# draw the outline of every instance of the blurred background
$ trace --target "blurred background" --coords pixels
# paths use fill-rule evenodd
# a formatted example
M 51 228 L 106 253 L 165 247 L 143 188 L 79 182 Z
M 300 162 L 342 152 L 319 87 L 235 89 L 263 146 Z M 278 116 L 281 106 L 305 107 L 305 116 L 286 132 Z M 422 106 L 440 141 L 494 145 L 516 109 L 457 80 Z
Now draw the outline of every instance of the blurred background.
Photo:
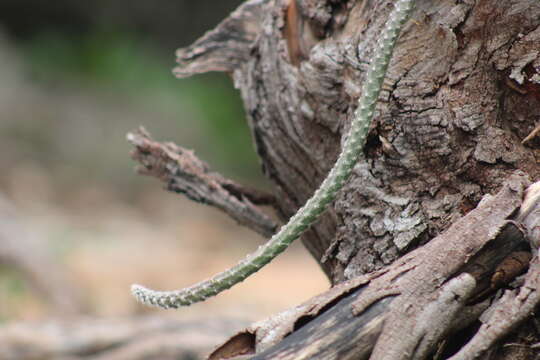
M 148 0 L 84 1 L 1 0 L 0 5 L 0 326 L 23 320 L 38 320 L 80 312 L 93 317 L 120 317 L 146 313 L 197 318 L 238 317 L 252 321 L 295 305 L 324 290 L 329 285 L 317 265 L 298 244 L 261 272 L 241 285 L 205 303 L 175 312 L 149 309 L 136 304 L 129 294 L 129 284 L 136 282 L 160 289 L 176 289 L 202 279 L 233 264 L 264 241 L 260 236 L 239 226 L 217 210 L 193 203 L 176 194 L 165 192 L 157 179 L 135 175 L 125 134 L 143 124 L 158 141 L 168 140 L 193 150 L 215 170 L 242 183 L 271 191 L 271 186 L 263 180 L 244 116 L 241 101 L 225 74 L 210 74 L 179 81 L 171 73 L 176 48 L 188 45 L 217 24 L 240 4 L 240 0 Z

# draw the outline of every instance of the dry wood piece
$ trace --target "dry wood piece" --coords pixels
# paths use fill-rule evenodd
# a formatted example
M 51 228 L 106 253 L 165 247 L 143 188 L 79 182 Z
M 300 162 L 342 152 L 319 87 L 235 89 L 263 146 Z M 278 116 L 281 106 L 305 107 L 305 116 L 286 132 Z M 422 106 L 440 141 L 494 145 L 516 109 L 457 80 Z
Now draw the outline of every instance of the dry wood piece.
M 245 325 L 241 320 L 213 319 L 190 321 L 170 319 L 165 317 L 153 317 L 148 316 L 120 319 L 96 319 L 80 317 L 64 321 L 21 322 L 0 327 L 0 360 L 39 360 L 43 359 L 74 360 L 141 360 L 145 359 L 168 360 L 187 360 L 200 359 L 211 350 L 215 343 L 223 340 L 233 329 Z
M 296 359 L 299 353 L 311 359 L 425 359 L 436 350 L 444 336 L 469 326 L 489 307 L 490 301 L 473 300 L 480 294 L 494 290 L 490 279 L 511 252 L 517 249 L 528 248 L 524 236 L 515 225 L 511 217 L 520 207 L 528 180 L 520 173 L 509 179 L 497 195 L 485 197 L 479 206 L 426 245 L 408 254 L 384 270 L 343 283 L 302 305 L 254 325 L 232 338 L 210 356 L 211 360 L 227 359 L 232 354 L 253 354 L 252 359 Z M 538 303 L 538 266 L 533 264 L 529 272 L 536 275 L 520 289 L 527 295 L 509 298 L 515 302 L 526 299 L 515 313 L 516 317 L 506 317 L 506 326 L 516 326 Z M 251 335 L 254 340 L 243 347 L 238 347 L 238 339 Z M 540 217 L 535 211 L 527 212 L 527 216 Z M 536 197 L 532 204 L 536 208 L 540 203 Z M 501 307 L 498 303 L 493 306 L 495 310 Z M 500 303 L 508 302 L 504 296 Z M 532 205 L 528 199 L 524 203 Z M 477 335 L 482 336 L 482 328 Z
M 524 201 L 516 220 L 525 228 L 525 237 L 530 243 L 532 251 L 535 255 L 531 262 L 523 283 L 521 287 L 517 289 L 505 291 L 503 295 L 481 318 L 482 325 L 475 335 L 451 360 L 472 360 L 477 358 L 489 349 L 495 343 L 533 314 L 540 304 L 540 259 L 538 253 L 538 247 L 540 243 L 539 233 L 540 215 L 540 183 L 537 182 L 529 187 Z M 510 257 L 514 266 L 519 266 L 523 260 Z
M 277 227 L 276 223 L 255 205 L 272 205 L 276 202 L 273 196 L 264 192 L 240 185 L 216 173 L 209 170 L 208 165 L 196 157 L 193 152 L 171 143 L 160 143 L 153 140 L 145 129 L 141 128 L 139 130 L 129 133 L 126 139 L 135 146 L 131 156 L 142 165 L 137 168 L 139 173 L 156 177 L 167 184 L 167 190 L 183 194 L 193 201 L 213 206 L 223 211 L 239 223 L 251 229 L 265 237 L 270 237 L 275 231 Z
M 178 65 L 174 70 L 175 75 L 180 78 L 190 76 L 197 73 L 203 73 L 213 71 L 220 71 L 232 73 L 238 66 L 249 58 L 251 45 L 256 39 L 261 28 L 261 24 L 264 14 L 264 7 L 267 0 L 251 0 L 245 2 L 226 19 L 213 30 L 208 32 L 200 39 L 192 45 L 186 48 L 178 50 L 176 54 Z
M 507 335 L 522 322 L 533 314 L 540 304 L 540 260 L 537 255 L 532 261 L 528 272 L 525 277 L 525 283 L 518 289 L 505 291 L 504 295 L 492 306 L 481 320 L 482 325 L 471 341 L 464 346 L 456 355 L 450 358 L 450 360 L 473 360 L 477 358 L 485 352 L 497 341 Z

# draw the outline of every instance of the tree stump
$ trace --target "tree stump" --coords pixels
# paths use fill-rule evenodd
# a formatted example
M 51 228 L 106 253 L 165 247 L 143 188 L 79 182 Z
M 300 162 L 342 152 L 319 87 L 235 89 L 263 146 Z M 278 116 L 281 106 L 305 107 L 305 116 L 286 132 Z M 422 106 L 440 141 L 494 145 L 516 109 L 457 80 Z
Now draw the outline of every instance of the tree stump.
M 534 225 L 538 216 L 521 202 L 527 186 L 540 178 L 538 126 L 540 118 L 540 2 L 535 0 L 419 1 L 396 46 L 364 153 L 347 185 L 321 219 L 302 236 L 302 241 L 334 285 L 332 290 L 285 314 L 286 321 L 278 327 L 275 318 L 241 333 L 216 351 L 210 359 L 222 359 L 254 353 L 254 358 L 309 359 L 447 359 L 536 359 L 540 340 L 538 320 L 532 313 L 537 305 L 540 280 Z M 188 48 L 178 50 L 178 78 L 209 71 L 229 72 L 243 99 L 247 117 L 264 173 L 275 185 L 274 206 L 282 220 L 289 218 L 314 192 L 335 162 L 354 111 L 376 39 L 385 23 L 394 2 L 385 0 L 252 0 L 244 3 L 218 26 Z M 343 326 L 361 321 L 348 329 L 356 335 L 348 337 L 324 326 L 324 317 Z M 308 339 L 316 332 L 331 351 L 316 353 Z M 531 250 L 533 259 L 527 275 L 501 296 L 500 288 L 528 269 Z M 268 341 L 268 330 L 277 327 L 279 335 Z M 528 190 L 532 202 L 536 203 L 535 190 Z

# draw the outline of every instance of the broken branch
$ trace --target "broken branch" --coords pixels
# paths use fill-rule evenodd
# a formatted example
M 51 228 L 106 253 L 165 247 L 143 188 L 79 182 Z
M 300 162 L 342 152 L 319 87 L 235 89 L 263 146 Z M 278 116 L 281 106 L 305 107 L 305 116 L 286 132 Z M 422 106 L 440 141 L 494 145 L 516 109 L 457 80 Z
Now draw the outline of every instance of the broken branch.
M 277 225 L 273 220 L 255 205 L 274 205 L 273 195 L 241 185 L 214 172 L 210 171 L 208 165 L 195 156 L 194 152 L 181 147 L 169 142 L 161 143 L 154 141 L 146 130 L 142 127 L 135 131 L 127 134 L 128 141 L 136 147 L 131 154 L 132 158 L 141 164 L 137 169 L 139 173 L 156 177 L 165 183 L 167 190 L 183 194 L 193 201 L 216 207 L 224 212 L 239 223 L 268 238 L 276 231 Z

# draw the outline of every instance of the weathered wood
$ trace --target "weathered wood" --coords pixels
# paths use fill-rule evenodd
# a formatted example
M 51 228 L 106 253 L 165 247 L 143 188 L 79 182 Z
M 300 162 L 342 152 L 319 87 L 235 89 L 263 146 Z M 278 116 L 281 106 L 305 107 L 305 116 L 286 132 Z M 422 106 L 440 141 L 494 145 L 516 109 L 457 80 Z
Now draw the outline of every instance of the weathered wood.
M 474 322 L 489 305 L 489 301 L 475 299 L 479 294 L 494 293 L 502 284 L 484 280 L 491 279 L 508 254 L 516 249 L 528 247 L 526 240 L 513 223 L 507 220 L 520 205 L 524 186 L 528 182 L 521 176 L 514 176 L 496 196 L 487 198 L 475 209 L 425 246 L 413 251 L 384 270 L 357 279 L 352 288 L 342 288 L 343 299 L 338 302 L 336 298 L 316 298 L 307 304 L 316 304 L 322 309 L 309 316 L 301 311 L 292 318 L 278 314 L 279 323 L 273 319 L 239 334 L 251 333 L 257 340 L 250 352 L 243 348 L 241 353 L 258 352 L 254 359 L 294 359 L 301 354 L 311 359 L 375 359 L 423 359 L 435 351 L 435 346 L 444 336 L 462 329 Z M 274 346 L 267 350 L 265 335 L 270 331 L 281 335 L 273 340 Z M 214 360 L 226 359 L 218 355 L 231 344 L 229 340 L 209 358 Z M 335 288 L 343 287 L 346 282 Z M 352 295 L 347 295 L 356 288 Z M 440 250 L 440 255 L 434 249 Z
M 478 286 L 471 295 L 476 302 L 493 296 L 491 287 L 510 273 L 505 263 L 495 270 L 488 254 L 505 257 L 510 249 L 496 242 L 489 242 L 482 251 L 475 250 L 457 262 L 448 261 L 455 254 L 430 244 L 434 238 L 477 205 L 484 195 L 499 190 L 503 181 L 519 169 L 534 181 L 540 178 L 537 123 L 540 112 L 540 3 L 534 0 L 429 1 L 418 0 L 416 10 L 397 47 L 362 161 L 356 167 L 352 178 L 327 214 L 303 236 L 303 242 L 335 284 L 408 260 L 411 251 L 431 240 L 423 252 L 425 263 L 419 260 L 420 267 L 430 264 L 429 257 L 436 257 L 444 265 L 453 264 L 446 271 L 473 273 Z M 316 189 L 337 157 L 342 134 L 346 132 L 376 39 L 391 7 L 391 1 L 303 0 L 247 1 L 234 15 L 235 24 L 243 24 L 243 8 L 247 10 L 244 25 L 235 28 L 250 29 L 234 43 L 240 55 L 228 69 L 241 93 L 257 150 L 262 160 L 264 173 L 276 184 L 278 204 L 283 219 L 292 215 Z M 211 33 L 213 40 L 223 37 L 223 41 L 208 41 L 208 36 L 178 54 L 197 54 L 197 58 L 179 56 L 180 69 L 198 69 L 197 63 L 206 64 L 217 61 L 216 54 L 224 53 L 231 40 L 222 25 Z M 401 299 L 407 303 L 429 304 L 433 298 L 445 299 L 445 291 L 399 295 L 392 302 L 392 308 Z M 423 357 L 442 334 L 428 334 L 416 350 Z M 389 356 L 380 348 L 399 336 L 397 329 L 394 334 L 382 334 L 373 356 Z M 411 349 L 403 341 L 394 347 L 394 357 L 401 350 Z M 458 317 L 455 309 L 447 318 Z M 534 248 L 538 237 L 529 240 Z M 471 267 L 470 257 L 474 259 L 476 268 Z M 403 335 L 419 336 L 402 330 Z M 439 279 L 450 280 L 447 273 Z M 255 12 L 259 21 L 253 23 Z
M 362 161 L 355 168 L 353 177 L 324 217 L 303 236 L 304 243 L 336 287 L 302 305 L 247 329 L 215 352 L 212 360 L 238 355 L 243 358 L 270 359 L 322 358 L 327 359 L 423 359 L 437 352 L 436 359 L 463 359 L 476 358 L 504 360 L 533 359 L 540 334 L 525 324 L 540 300 L 538 254 L 538 211 L 530 211 L 531 222 L 515 225 L 506 221 L 521 202 L 524 175 L 512 178 L 506 187 L 501 183 L 520 171 L 534 181 L 540 179 L 538 125 L 540 107 L 540 3 L 536 0 L 439 0 L 417 0 L 417 8 L 397 47 Z M 375 41 L 390 11 L 391 0 L 252 0 L 244 2 L 229 18 L 190 47 L 178 51 L 179 66 L 175 73 L 181 77 L 208 71 L 228 71 L 240 91 L 263 170 L 276 186 L 276 206 L 281 217 L 287 219 L 311 196 L 334 162 L 355 107 Z M 520 234 L 526 233 L 533 252 L 532 266 L 521 280 L 513 278 L 528 265 L 525 257 L 509 254 L 514 250 L 529 251 Z M 514 280 L 510 290 L 497 297 L 497 289 Z M 487 194 L 500 190 L 498 197 L 479 202 Z M 449 335 L 466 326 L 462 334 Z M 494 297 L 496 301 L 480 316 Z M 529 351 L 498 351 L 509 348 Z
M 208 165 L 196 157 L 194 152 L 171 143 L 162 144 L 152 140 L 149 134 L 142 128 L 135 132 L 129 133 L 127 137 L 129 142 L 135 146 L 131 156 L 142 165 L 137 169 L 139 173 L 153 176 L 166 183 L 167 190 L 183 194 L 193 201 L 216 207 L 224 212 L 240 224 L 249 228 L 265 237 L 269 237 L 276 231 L 277 225 L 272 219 L 255 205 L 273 205 L 276 201 L 272 195 L 241 185 L 215 172 L 210 171 Z
M 520 143 L 534 128 L 540 102 L 537 94 L 540 84 L 536 70 L 539 61 L 533 45 L 539 38 L 540 4 L 530 0 L 516 0 L 503 3 L 494 0 L 478 2 L 421 1 L 396 51 L 371 137 L 365 150 L 366 160 L 358 165 L 351 181 L 328 214 L 303 237 L 304 243 L 334 282 L 380 268 L 437 234 L 473 207 L 485 193 L 496 190 L 507 176 L 516 169 L 524 170 L 534 179 L 538 178 L 536 142 L 531 141 L 526 148 Z M 218 27 L 211 35 L 214 40 L 221 36 L 223 41 L 208 41 L 208 36 L 178 54 L 183 76 L 202 71 L 198 64 L 211 63 L 237 36 L 245 40 L 234 44 L 239 54 L 227 71 L 233 71 L 234 80 L 242 95 L 264 171 L 275 183 L 279 192 L 278 203 L 284 218 L 293 214 L 319 185 L 338 154 L 341 135 L 351 117 L 373 45 L 389 10 L 388 1 L 296 1 L 297 10 L 288 12 L 290 1 L 252 1 L 245 4 L 250 10 L 244 27 L 249 29 L 244 38 L 236 33 L 232 40 L 225 27 Z M 302 44 L 296 46 L 303 61 L 291 61 L 288 49 L 292 42 Z M 522 82 L 525 90 L 516 92 L 513 77 Z M 240 8 L 233 20 L 241 24 L 242 12 Z M 259 22 L 254 23 L 252 13 L 257 13 Z M 306 30 L 289 30 L 293 19 L 295 28 Z M 301 38 L 291 40 L 294 33 Z

